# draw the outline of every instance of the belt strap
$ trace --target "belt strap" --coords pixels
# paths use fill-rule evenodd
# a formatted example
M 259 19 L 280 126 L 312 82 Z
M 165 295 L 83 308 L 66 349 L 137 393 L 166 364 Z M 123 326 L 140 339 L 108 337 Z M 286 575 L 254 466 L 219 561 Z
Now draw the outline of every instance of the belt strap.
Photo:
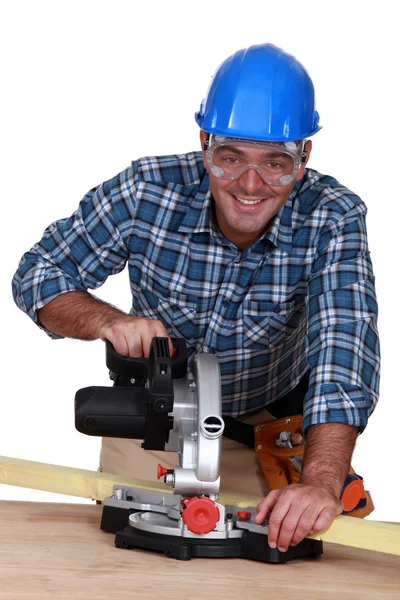
M 223 418 L 225 425 L 223 436 L 227 438 L 247 446 L 254 449 L 255 445 L 255 441 L 254 426 L 237 420 L 232 417 L 223 415 Z
M 303 405 L 304 397 L 307 392 L 309 383 L 309 372 L 306 372 L 300 380 L 296 387 L 284 396 L 265 406 L 265 407 L 274 417 L 279 418 L 303 413 Z M 254 449 L 255 445 L 255 441 L 254 426 L 238 420 L 230 416 L 223 415 L 225 426 L 223 435 L 227 438 Z

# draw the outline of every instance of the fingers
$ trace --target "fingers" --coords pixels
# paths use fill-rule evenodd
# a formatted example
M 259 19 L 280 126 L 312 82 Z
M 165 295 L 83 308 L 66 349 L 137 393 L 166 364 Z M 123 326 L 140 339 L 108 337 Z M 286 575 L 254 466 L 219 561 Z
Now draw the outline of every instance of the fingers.
M 312 535 L 324 532 L 328 529 L 334 520 L 338 513 L 334 509 L 330 507 L 326 507 L 321 511 L 312 528 L 310 529 L 309 534 Z
M 143 341 L 146 345 L 146 327 L 143 332 L 143 325 L 135 323 L 133 327 L 132 324 L 128 324 L 124 329 L 124 333 L 127 341 L 128 351 L 127 356 L 134 357 L 148 357 L 149 353 L 146 354 L 146 351 L 143 346 Z
M 107 341 L 111 342 L 113 347 L 116 352 L 122 355 L 127 356 L 129 355 L 129 345 L 125 335 L 121 330 L 121 332 L 117 331 L 113 332 L 114 331 L 107 332 L 105 331 L 101 338 L 104 342 Z
M 271 548 L 277 548 L 282 552 L 286 551 L 292 538 L 302 511 L 304 508 L 299 504 L 294 503 L 294 496 L 287 487 L 281 493 L 279 498 L 270 514 L 268 522 L 268 542 Z
M 259 524 L 263 522 L 267 517 L 275 505 L 278 499 L 279 495 L 279 490 L 271 491 L 257 507 L 257 513 L 255 518 L 255 522 Z
M 296 484 L 271 492 L 257 507 L 256 523 L 261 523 L 269 514 L 268 523 L 268 542 L 271 548 L 278 548 L 279 551 L 284 552 L 291 546 L 297 545 L 308 535 L 321 532 L 329 528 L 335 517 L 341 512 L 340 501 L 327 491 L 315 487 Z
M 289 546 L 294 546 L 301 542 L 307 535 L 309 535 L 315 524 L 318 519 L 319 512 L 319 508 L 312 504 L 310 504 L 298 518 L 297 523 L 293 531 L 290 529 L 281 531 L 279 539 L 279 546 L 282 546 L 286 548 Z
M 162 323 L 156 320 L 125 315 L 116 320 L 109 326 L 102 331 L 101 339 L 106 339 L 111 342 L 116 352 L 123 355 L 133 357 L 149 357 L 151 344 L 154 337 L 168 337 L 170 352 L 172 354 L 173 347 L 167 331 Z

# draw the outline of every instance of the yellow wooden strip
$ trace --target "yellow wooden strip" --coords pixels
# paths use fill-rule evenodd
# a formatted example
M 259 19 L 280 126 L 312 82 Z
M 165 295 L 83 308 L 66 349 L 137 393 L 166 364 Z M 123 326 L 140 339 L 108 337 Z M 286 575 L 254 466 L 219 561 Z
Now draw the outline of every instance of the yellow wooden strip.
M 129 479 L 110 474 L 72 468 L 8 457 L 0 456 L 0 483 L 16 486 L 40 490 L 96 500 L 102 500 L 106 497 L 112 495 L 113 485 L 117 483 L 122 485 L 168 492 L 164 484 L 157 482 L 150 482 L 137 479 Z
M 156 491 L 161 491 L 167 495 L 172 492 L 163 482 L 155 482 L 132 478 L 125 478 L 118 475 L 49 464 L 8 457 L 0 456 L 0 483 L 33 489 L 97 500 L 101 500 L 112 495 L 114 484 Z M 221 494 L 218 499 L 224 504 L 229 504 L 243 508 L 258 503 L 259 499 L 250 497 L 244 498 Z
M 327 542 L 337 543 L 364 549 L 400 555 L 400 524 L 393 524 L 344 516 L 338 516 L 330 527 L 325 533 L 314 536 L 308 536 L 317 539 L 321 539 Z
M 167 494 L 171 493 L 164 483 L 154 482 L 131 478 L 127 479 L 113 474 L 103 473 L 7 457 L 0 456 L 0 483 L 91 499 L 100 500 L 112 495 L 113 484 L 157 491 L 162 491 Z M 355 547 L 400 555 L 400 525 L 359 519 L 352 517 L 341 516 L 336 518 L 332 525 L 325 533 L 310 537 L 327 541 Z M 219 494 L 219 500 L 222 504 L 236 506 L 240 508 L 257 505 L 259 499 L 250 497 L 239 497 L 231 495 Z

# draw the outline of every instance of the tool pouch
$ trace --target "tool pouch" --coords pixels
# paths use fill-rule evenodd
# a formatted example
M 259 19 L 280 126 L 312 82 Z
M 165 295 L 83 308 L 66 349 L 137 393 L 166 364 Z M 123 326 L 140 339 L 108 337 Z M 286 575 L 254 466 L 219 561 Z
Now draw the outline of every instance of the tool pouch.
M 279 489 L 291 484 L 299 483 L 301 476 L 301 464 L 305 450 L 305 443 L 289 448 L 277 446 L 276 441 L 280 433 L 284 431 L 293 434 L 302 434 L 302 415 L 297 415 L 274 420 L 254 426 L 255 440 L 255 451 L 270 490 Z M 343 514 L 363 518 L 375 510 L 369 491 L 365 492 L 362 478 L 354 473 L 352 467 L 343 488 L 341 497 L 344 505 Z
M 272 420 L 254 427 L 255 439 L 255 450 L 262 469 L 270 490 L 279 489 L 293 483 L 298 483 L 300 479 L 301 474 L 296 468 L 290 458 L 291 456 L 303 459 L 305 446 L 304 444 L 290 448 L 283 448 L 276 445 L 276 441 L 279 435 L 282 431 L 286 431 L 292 434 L 297 433 L 302 433 L 302 415 L 295 416 Z

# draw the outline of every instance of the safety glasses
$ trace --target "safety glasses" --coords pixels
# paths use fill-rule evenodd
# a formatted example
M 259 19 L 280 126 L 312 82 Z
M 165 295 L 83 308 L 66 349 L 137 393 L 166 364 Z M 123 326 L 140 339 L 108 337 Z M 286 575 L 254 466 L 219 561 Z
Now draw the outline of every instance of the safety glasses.
M 208 144 L 206 155 L 210 171 L 216 177 L 227 180 L 233 180 L 239 177 L 247 170 L 254 168 L 267 185 L 283 186 L 293 182 L 305 157 L 304 152 L 305 139 L 298 142 L 263 142 L 231 138 L 211 134 Z

